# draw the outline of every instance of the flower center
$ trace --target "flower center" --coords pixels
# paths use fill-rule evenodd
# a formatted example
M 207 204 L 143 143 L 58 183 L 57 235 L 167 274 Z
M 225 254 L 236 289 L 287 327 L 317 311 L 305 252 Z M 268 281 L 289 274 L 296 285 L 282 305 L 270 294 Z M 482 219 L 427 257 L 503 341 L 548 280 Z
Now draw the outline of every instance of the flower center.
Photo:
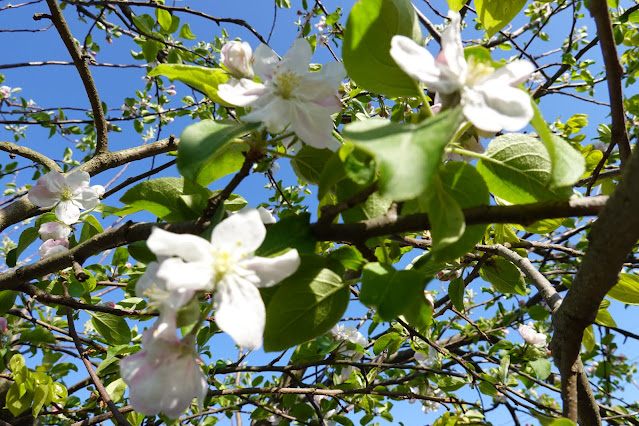
M 72 200 L 73 196 L 73 192 L 70 186 L 66 185 L 65 185 L 60 192 L 60 199 L 63 201 L 67 201 Z
M 279 65 L 274 72 L 273 83 L 277 89 L 277 93 L 284 99 L 288 99 L 292 97 L 292 92 L 298 87 L 300 79 L 299 75 L 289 70 L 280 71 Z
M 241 242 L 237 242 L 238 246 L 238 250 L 233 250 L 229 251 L 216 248 L 212 250 L 213 265 L 213 269 L 215 273 L 215 281 L 221 280 L 226 274 L 235 269 L 239 261 L 241 261 L 246 255 L 240 250 Z
M 466 83 L 469 86 L 473 86 L 479 83 L 486 78 L 491 75 L 495 72 L 494 68 L 488 64 L 484 62 L 476 61 L 474 57 L 471 56 L 468 61 L 468 70 L 467 74 Z

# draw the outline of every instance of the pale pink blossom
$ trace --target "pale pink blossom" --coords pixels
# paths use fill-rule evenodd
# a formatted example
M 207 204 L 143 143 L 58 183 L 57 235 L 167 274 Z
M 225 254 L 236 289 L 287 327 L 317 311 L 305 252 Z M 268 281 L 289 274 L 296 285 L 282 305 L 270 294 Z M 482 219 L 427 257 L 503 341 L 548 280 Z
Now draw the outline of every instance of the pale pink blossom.
M 69 226 L 63 223 L 53 221 L 51 222 L 43 223 L 40 227 L 38 231 L 40 238 L 44 241 L 51 239 L 58 240 L 66 240 L 69 238 L 72 228 Z
M 239 346 L 249 349 L 258 349 L 261 345 L 265 322 L 265 308 L 258 288 L 272 286 L 294 273 L 300 265 L 300 258 L 297 250 L 293 249 L 279 256 L 267 258 L 252 255 L 261 245 L 266 235 L 266 230 L 257 209 L 246 209 L 220 222 L 213 230 L 210 242 L 198 236 L 174 234 L 155 227 L 147 242 L 150 250 L 159 256 L 168 257 L 160 262 L 155 276 L 164 282 L 163 286 L 168 291 L 201 291 L 212 292 L 216 323 L 221 330 L 229 334 Z
M 336 339 L 343 340 L 347 341 L 351 343 L 361 345 L 359 346 L 366 347 L 368 344 L 368 340 L 353 326 L 349 326 L 347 327 L 343 324 L 336 324 L 330 331 Z
M 68 251 L 69 247 L 69 241 L 65 239 L 47 239 L 39 248 L 39 253 L 42 259 L 62 252 Z
M 7 327 L 8 323 L 6 318 L 4 317 L 0 317 L 0 332 L 4 333 L 5 332 L 7 331 Z
M 541 348 L 545 347 L 547 342 L 547 337 L 545 334 L 537 332 L 534 328 L 532 322 L 529 322 L 528 325 L 523 324 L 519 326 L 518 330 L 521 336 L 527 344 L 531 344 L 536 347 Z
M 0 98 L 4 99 L 8 99 L 11 95 L 12 91 L 11 87 L 5 85 L 1 85 L 3 86 L 0 86 Z
M 233 77 L 237 79 L 246 78 L 252 80 L 254 76 L 252 64 L 253 53 L 249 43 L 237 41 L 229 41 L 221 48 L 221 62 L 228 70 Z
M 281 62 L 275 52 L 265 45 L 260 45 L 254 53 L 253 71 L 260 78 L 261 84 L 246 78 L 238 80 L 233 79 L 218 87 L 218 96 L 232 105 L 252 108 L 250 113 L 242 118 L 249 122 L 263 122 L 269 132 L 276 134 L 284 132 L 289 127 L 305 143 L 317 148 L 337 148 L 340 144 L 332 137 L 333 121 L 330 115 L 340 111 L 342 106 L 336 92 L 346 74 L 342 63 L 333 62 L 324 65 L 319 72 L 309 72 L 308 68 L 313 53 L 308 42 L 304 38 L 296 40 Z
M 436 58 L 408 37 L 397 35 L 392 38 L 390 53 L 399 67 L 411 77 L 426 84 L 430 90 L 436 91 L 445 105 L 459 102 L 467 119 L 477 128 L 485 131 L 496 132 L 503 130 L 516 131 L 527 125 L 534 115 L 529 95 L 524 91 L 515 87 L 527 80 L 535 69 L 531 62 L 524 60 L 517 60 L 497 69 L 488 64 L 471 59 L 467 62 L 465 58 L 462 44 L 460 27 L 461 19 L 459 13 L 450 11 L 448 15 L 452 23 L 442 33 L 442 50 Z
M 120 373 L 122 378 L 129 387 L 129 401 L 135 410 L 146 415 L 154 415 L 161 412 L 171 418 L 177 418 L 187 410 L 195 397 L 202 406 L 208 387 L 206 378 L 198 364 L 193 339 L 189 338 L 180 341 L 176 334 L 175 317 L 166 316 L 161 318 L 154 326 L 143 333 L 142 342 L 143 350 L 126 357 L 120 361 Z
M 28 195 L 29 200 L 37 206 L 47 208 L 56 206 L 55 211 L 57 219 L 66 224 L 71 225 L 78 221 L 80 215 L 81 209 L 88 210 L 96 207 L 100 202 L 100 196 L 104 194 L 105 189 L 101 185 L 89 186 L 90 175 L 86 171 L 77 170 L 67 176 L 55 171 L 50 172 L 38 179 L 37 184 L 30 189 Z

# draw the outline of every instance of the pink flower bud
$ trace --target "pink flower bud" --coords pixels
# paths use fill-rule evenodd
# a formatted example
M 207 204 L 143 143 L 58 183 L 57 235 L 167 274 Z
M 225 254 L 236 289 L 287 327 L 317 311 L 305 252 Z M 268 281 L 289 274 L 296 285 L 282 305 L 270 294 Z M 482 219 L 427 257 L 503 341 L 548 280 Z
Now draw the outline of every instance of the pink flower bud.
M 229 71 L 234 78 L 244 78 L 253 79 L 254 74 L 251 62 L 252 58 L 252 50 L 248 42 L 230 41 L 223 46 L 221 52 L 221 62 Z

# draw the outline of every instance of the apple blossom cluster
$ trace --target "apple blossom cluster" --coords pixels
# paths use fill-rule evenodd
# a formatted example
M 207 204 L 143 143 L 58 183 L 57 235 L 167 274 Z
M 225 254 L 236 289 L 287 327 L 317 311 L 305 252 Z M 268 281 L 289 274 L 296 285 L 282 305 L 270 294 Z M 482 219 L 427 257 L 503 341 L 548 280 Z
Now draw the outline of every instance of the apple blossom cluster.
M 100 198 L 106 190 L 100 185 L 89 186 L 90 176 L 86 171 L 77 170 L 66 176 L 53 170 L 41 177 L 28 193 L 29 200 L 38 207 L 49 208 L 55 207 L 55 216 L 59 220 L 42 224 L 38 232 L 44 242 L 39 249 L 39 254 L 44 258 L 68 250 L 69 246 L 68 238 L 72 230 L 70 226 L 78 221 L 82 210 L 89 210 L 95 208 L 100 202 Z
M 530 344 L 538 348 L 544 348 L 547 343 L 547 337 L 545 334 L 537 332 L 534 327 L 531 321 L 526 325 L 524 324 L 520 325 L 518 329 L 519 333 L 526 343 Z
M 450 11 L 448 15 L 452 23 L 442 32 L 441 43 L 442 50 L 435 58 L 426 50 L 408 37 L 397 35 L 392 38 L 390 54 L 401 69 L 414 79 L 426 84 L 428 88 L 436 92 L 442 101 L 443 107 L 448 107 L 460 103 L 465 117 L 478 129 L 489 132 L 497 132 L 502 130 L 515 131 L 519 130 L 528 124 L 533 116 L 531 101 L 527 93 L 516 86 L 528 80 L 535 68 L 528 60 L 516 60 L 497 69 L 472 57 L 466 60 L 461 39 L 461 18 L 459 13 Z
M 346 326 L 342 324 L 337 324 L 330 330 L 336 340 L 341 340 L 347 343 L 347 345 L 338 349 L 337 353 L 341 358 L 355 361 L 359 361 L 363 356 L 363 354 L 353 349 L 355 344 L 365 348 L 369 344 L 368 340 L 353 326 Z M 338 379 L 343 382 L 349 379 L 353 371 L 358 368 L 351 366 L 343 366 Z M 351 349 L 348 348 L 349 345 Z
M 300 256 L 295 248 L 279 256 L 266 258 L 253 255 L 267 236 L 262 216 L 269 221 L 265 210 L 247 209 L 230 216 L 218 224 L 213 230 L 210 241 L 195 235 L 175 234 L 155 227 L 147 241 L 148 248 L 157 256 L 157 261 L 149 264 L 145 273 L 136 284 L 136 295 L 147 297 L 160 313 L 157 323 L 143 334 L 143 351 L 125 358 L 120 362 L 121 376 L 129 386 L 131 403 L 137 411 L 150 415 L 162 412 L 173 418 L 184 412 L 195 397 L 201 404 L 206 393 L 207 382 L 197 362 L 194 338 L 197 329 L 180 339 L 177 334 L 177 314 L 199 293 L 212 293 L 215 320 L 220 329 L 230 335 L 239 346 L 251 350 L 261 347 L 265 323 L 265 307 L 258 289 L 273 286 L 294 273 L 300 265 Z
M 346 74 L 343 65 L 337 62 L 325 64 L 319 72 L 310 72 L 309 68 L 312 52 L 310 44 L 304 39 L 297 39 L 282 61 L 271 48 L 262 43 L 253 53 L 248 43 L 233 41 L 222 47 L 222 62 L 233 78 L 218 87 L 218 96 L 229 104 L 242 107 L 251 107 L 251 112 L 241 118 L 248 122 L 263 122 L 270 133 L 276 134 L 281 133 L 290 128 L 303 142 L 316 148 L 337 148 L 340 144 L 332 137 L 333 123 L 331 115 L 340 111 L 343 105 L 337 95 L 337 90 Z M 259 83 L 253 80 L 254 74 L 261 79 Z

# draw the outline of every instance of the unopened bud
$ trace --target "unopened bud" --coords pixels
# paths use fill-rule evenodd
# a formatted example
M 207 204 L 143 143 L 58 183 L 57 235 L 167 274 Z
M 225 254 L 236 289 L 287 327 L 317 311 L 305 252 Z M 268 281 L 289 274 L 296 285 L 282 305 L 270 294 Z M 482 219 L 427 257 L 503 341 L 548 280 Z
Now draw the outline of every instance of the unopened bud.
M 223 46 L 221 52 L 221 62 L 229 71 L 233 77 L 240 78 L 246 78 L 251 79 L 255 76 L 251 64 L 252 54 L 252 50 L 248 42 L 230 41 Z

